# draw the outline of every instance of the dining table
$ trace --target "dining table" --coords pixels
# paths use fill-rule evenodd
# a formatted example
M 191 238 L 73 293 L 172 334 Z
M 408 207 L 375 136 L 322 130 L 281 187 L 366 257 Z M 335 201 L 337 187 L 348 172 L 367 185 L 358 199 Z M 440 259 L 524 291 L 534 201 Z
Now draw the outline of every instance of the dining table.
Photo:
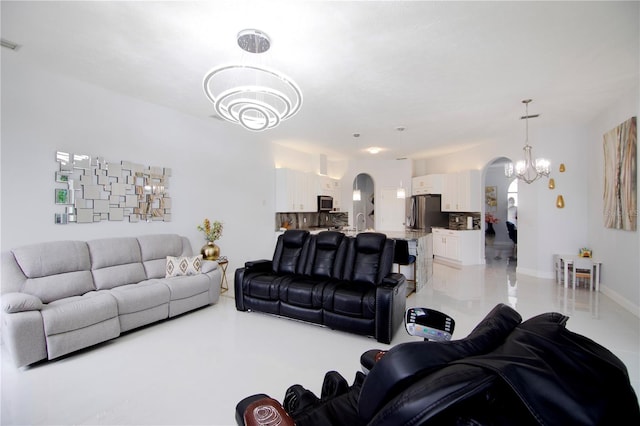
M 572 265 L 577 258 L 581 258 L 583 256 L 572 254 L 557 254 L 558 258 L 560 259 L 563 270 L 564 285 L 567 289 L 569 281 L 569 266 Z M 595 286 L 595 290 L 599 292 L 600 282 L 600 275 L 601 263 L 598 259 L 592 258 L 588 258 L 592 263 L 592 270 L 591 279 L 594 280 Z

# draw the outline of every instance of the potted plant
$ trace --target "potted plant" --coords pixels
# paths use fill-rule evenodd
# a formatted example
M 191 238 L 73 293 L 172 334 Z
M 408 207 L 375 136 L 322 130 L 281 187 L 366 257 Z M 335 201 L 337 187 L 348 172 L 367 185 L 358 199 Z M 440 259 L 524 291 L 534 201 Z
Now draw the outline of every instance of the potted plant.
M 215 260 L 219 258 L 220 254 L 220 248 L 214 243 L 222 236 L 223 226 L 222 222 L 218 221 L 211 222 L 208 218 L 205 218 L 202 225 L 198 225 L 197 229 L 204 233 L 207 244 L 201 248 L 201 253 L 206 260 Z

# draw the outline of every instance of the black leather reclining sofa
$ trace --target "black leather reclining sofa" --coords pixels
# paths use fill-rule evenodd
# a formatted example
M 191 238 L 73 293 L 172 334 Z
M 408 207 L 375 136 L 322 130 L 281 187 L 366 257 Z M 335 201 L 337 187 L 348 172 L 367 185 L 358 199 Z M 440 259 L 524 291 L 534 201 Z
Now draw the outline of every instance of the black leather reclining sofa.
M 278 237 L 272 260 L 249 261 L 235 272 L 235 298 L 237 311 L 259 311 L 323 325 L 331 328 L 374 337 L 381 343 L 390 343 L 395 331 L 401 326 L 406 305 L 406 280 L 403 274 L 391 273 L 395 241 L 380 233 L 361 233 L 353 237 L 334 231 L 324 231 L 312 236 L 305 230 L 288 230 Z

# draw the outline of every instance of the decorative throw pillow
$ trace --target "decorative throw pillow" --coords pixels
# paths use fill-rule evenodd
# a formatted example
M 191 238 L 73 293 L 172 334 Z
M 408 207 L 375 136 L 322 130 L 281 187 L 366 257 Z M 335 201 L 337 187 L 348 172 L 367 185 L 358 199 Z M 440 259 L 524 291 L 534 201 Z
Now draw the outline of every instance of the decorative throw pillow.
M 177 257 L 167 256 L 166 263 L 166 278 L 178 276 L 196 275 L 201 273 L 202 262 L 203 256 L 201 255 L 191 257 Z

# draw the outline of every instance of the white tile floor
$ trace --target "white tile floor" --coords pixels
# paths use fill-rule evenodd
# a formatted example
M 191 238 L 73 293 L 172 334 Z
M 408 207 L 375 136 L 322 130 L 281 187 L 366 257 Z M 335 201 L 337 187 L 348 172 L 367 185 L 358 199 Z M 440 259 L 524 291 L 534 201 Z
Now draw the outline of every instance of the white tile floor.
M 168 321 L 128 333 L 115 340 L 52 362 L 44 362 L 30 368 L 17 370 L 3 356 L 1 376 L 1 425 L 234 425 L 234 405 L 245 396 L 263 391 L 281 401 L 287 387 L 297 382 L 319 394 L 325 371 L 338 370 L 350 383 L 359 367 L 359 355 L 367 349 L 388 347 L 368 338 L 262 314 L 237 312 L 230 293 L 226 293 L 218 304 Z M 525 319 L 542 312 L 557 311 L 570 315 L 567 327 L 594 340 L 608 348 L 627 365 L 636 393 L 640 387 L 640 320 L 601 294 L 594 294 L 585 289 L 567 290 L 552 281 L 517 275 L 513 263 L 498 253 L 489 256 L 487 267 L 469 267 L 459 270 L 436 264 L 432 281 L 418 293 L 408 297 L 408 306 L 426 306 L 446 312 L 456 320 L 455 338 L 464 337 L 495 304 L 503 302 L 515 307 Z M 401 329 L 392 344 L 416 340 Z

